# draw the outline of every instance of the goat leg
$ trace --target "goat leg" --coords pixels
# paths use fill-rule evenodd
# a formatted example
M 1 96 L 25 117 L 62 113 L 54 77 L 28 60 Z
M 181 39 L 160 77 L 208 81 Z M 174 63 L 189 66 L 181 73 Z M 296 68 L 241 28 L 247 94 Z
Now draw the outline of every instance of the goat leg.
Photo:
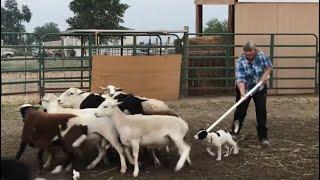
M 21 141 L 20 146 L 15 158 L 17 160 L 19 160 L 26 147 L 27 144 L 23 141 Z
M 41 148 L 38 152 L 37 156 L 38 158 L 39 171 L 39 175 L 42 175 L 43 173 L 43 154 L 44 150 L 42 149 Z
M 44 168 L 48 168 L 50 166 L 52 159 L 54 155 L 53 156 L 53 152 L 49 152 L 48 150 L 48 155 L 46 161 L 44 165 Z
M 151 149 L 152 154 L 155 167 L 156 166 L 161 166 L 161 164 L 159 160 L 156 155 L 155 150 L 156 149 Z

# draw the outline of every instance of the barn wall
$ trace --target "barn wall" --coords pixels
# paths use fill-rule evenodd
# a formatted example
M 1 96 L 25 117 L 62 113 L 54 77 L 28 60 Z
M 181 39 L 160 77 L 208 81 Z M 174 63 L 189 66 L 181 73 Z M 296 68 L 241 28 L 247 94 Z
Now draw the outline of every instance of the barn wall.
M 319 14 L 318 3 L 239 3 L 235 5 L 235 33 L 315 33 L 319 38 Z M 274 56 L 312 56 L 316 53 L 314 49 L 310 48 L 299 48 L 295 47 L 287 48 L 275 48 Z M 275 44 L 290 44 L 294 45 L 301 44 L 314 44 L 314 38 L 307 36 L 276 36 L 275 40 Z M 279 67 L 302 66 L 314 67 L 314 59 L 295 59 L 292 58 L 288 59 L 276 59 L 274 65 Z M 314 77 L 314 70 L 290 70 L 274 70 L 273 74 L 277 77 Z M 308 87 L 314 87 L 314 80 L 279 80 L 272 82 L 279 87 L 291 87 L 295 86 Z M 254 40 L 257 44 L 266 45 L 270 44 L 270 38 L 267 36 L 235 36 L 235 44 L 240 45 L 250 39 Z M 281 94 L 294 93 L 310 93 L 315 92 L 312 90 L 279 90 L 275 93 Z M 235 48 L 235 55 L 240 55 L 242 52 L 242 48 Z M 269 48 L 260 48 L 268 55 L 270 54 Z
M 179 98 L 180 77 L 181 59 L 181 55 L 159 56 L 112 56 L 94 55 L 92 62 L 92 90 L 95 92 L 101 92 L 99 87 L 111 84 L 123 88 L 126 92 L 130 92 L 143 97 L 155 98 L 163 100 L 175 100 Z

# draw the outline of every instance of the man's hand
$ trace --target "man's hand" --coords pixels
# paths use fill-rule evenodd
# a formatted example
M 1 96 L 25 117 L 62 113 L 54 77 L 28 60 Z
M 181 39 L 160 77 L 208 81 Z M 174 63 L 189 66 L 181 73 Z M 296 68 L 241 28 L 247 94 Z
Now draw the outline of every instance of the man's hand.
M 245 97 L 245 94 L 241 94 L 241 99 Z
M 241 98 L 245 97 L 245 84 L 241 82 L 237 84 L 240 92 Z
M 263 74 L 260 80 L 260 81 L 264 82 L 262 83 L 265 84 L 267 82 L 268 78 L 269 77 L 272 70 L 272 68 L 267 68 Z

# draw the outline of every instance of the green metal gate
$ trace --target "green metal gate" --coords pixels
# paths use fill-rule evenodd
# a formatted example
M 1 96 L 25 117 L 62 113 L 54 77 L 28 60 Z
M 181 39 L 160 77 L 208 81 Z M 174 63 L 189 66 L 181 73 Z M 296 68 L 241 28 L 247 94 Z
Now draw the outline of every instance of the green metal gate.
M 37 94 L 41 97 L 46 93 L 56 93 L 65 91 L 68 87 L 75 87 L 87 90 L 91 90 L 92 58 L 94 54 L 104 55 L 135 56 L 148 56 L 173 54 L 177 53 L 176 49 L 181 49 L 181 42 L 177 33 L 171 32 L 146 32 L 148 31 L 113 32 L 113 30 L 107 30 L 104 32 L 100 31 L 99 35 L 89 31 L 85 32 L 51 33 L 45 35 L 41 37 L 35 34 L 29 33 L 23 33 L 1 32 L 2 39 L 11 39 L 7 37 L 32 35 L 37 37 L 32 40 L 37 43 L 32 45 L 27 42 L 29 37 L 19 38 L 24 40 L 16 44 L 6 41 L 2 48 L 13 48 L 15 52 L 20 48 L 24 49 L 24 56 L 7 57 L 1 57 L 2 70 L 1 83 L 1 95 L 29 94 L 32 93 Z M 100 41 L 102 39 L 111 39 L 120 40 L 120 44 L 108 44 L 108 41 L 104 43 Z M 138 44 L 138 38 L 149 38 L 149 42 L 145 44 Z M 164 38 L 174 40 L 179 44 L 172 44 L 165 42 Z M 126 38 L 134 40 L 128 44 L 124 42 Z M 23 79 L 19 78 L 20 74 L 24 74 Z M 151 38 L 155 38 L 156 42 L 151 42 Z M 28 74 L 33 73 L 32 77 Z M 37 76 L 33 77 L 35 73 Z
M 42 41 L 42 49 L 41 64 L 42 80 L 41 89 L 42 87 L 41 96 L 45 93 L 52 92 L 61 92 L 65 91 L 68 87 L 75 87 L 80 88 L 86 90 L 90 90 L 91 84 L 91 78 L 92 42 L 92 38 L 89 34 L 61 33 L 51 33 L 43 36 Z M 49 39 L 59 39 L 56 44 L 52 44 L 55 42 Z M 79 42 L 80 39 L 80 44 L 74 43 L 72 42 Z M 68 44 L 63 44 L 65 42 Z
M 276 34 L 270 33 L 262 34 L 232 33 L 200 34 L 190 33 L 186 30 L 179 32 L 118 32 L 106 31 L 99 34 L 75 32 L 71 33 L 55 33 L 47 34 L 42 37 L 32 33 L 23 33 L 1 32 L 3 43 L 1 47 L 1 66 L 1 95 L 28 94 L 32 93 L 42 95 L 48 92 L 62 92 L 71 86 L 89 90 L 91 86 L 91 78 L 92 56 L 96 54 L 128 56 L 182 54 L 180 97 L 214 95 L 218 93 L 234 93 L 234 65 L 242 46 L 238 38 L 249 39 L 253 37 L 264 40 L 263 43 L 257 43 L 257 47 L 261 48 L 269 56 L 274 65 L 274 72 L 269 82 L 269 87 L 276 92 L 283 90 L 309 90 L 317 93 L 319 88 L 318 79 L 318 37 L 314 34 Z M 119 44 L 100 43 L 99 40 L 110 37 L 119 40 Z M 309 44 L 303 44 L 296 40 L 302 37 L 311 39 Z M 138 44 L 138 38 L 150 37 L 149 42 L 142 44 Z M 298 73 L 298 76 L 287 76 L 280 74 L 284 72 Z M 299 83 L 292 83 L 288 86 L 282 86 L 283 82 L 293 80 Z M 14 58 L 4 54 L 10 54 L 10 51 L 14 51 Z M 298 62 L 306 64 L 293 65 L 289 62 Z M 284 37 L 293 37 L 286 41 L 280 41 Z M 132 38 L 132 42 L 128 44 L 125 38 Z M 293 55 L 297 51 L 304 51 L 299 55 Z M 278 53 L 284 50 L 290 52 L 286 54 Z M 157 43 L 151 42 L 150 38 L 155 38 Z M 175 43 L 169 43 L 170 37 Z M 30 38 L 35 43 L 30 43 Z M 166 44 L 165 38 L 169 39 Z M 196 40 L 200 38 L 201 42 Z
M 14 95 L 19 94 L 40 93 L 41 89 L 41 85 L 42 75 L 40 70 L 41 68 L 41 58 L 33 56 L 36 53 L 40 53 L 41 45 L 40 41 L 40 37 L 36 34 L 30 33 L 23 33 L 1 32 L 1 95 Z M 36 42 L 32 44 L 27 42 L 32 39 Z M 36 48 L 38 51 L 36 52 Z
M 277 95 L 280 91 L 291 90 L 308 90 L 317 94 L 319 88 L 318 81 L 318 68 L 317 64 L 318 50 L 318 37 L 314 34 L 310 34 L 297 33 L 293 34 L 283 33 L 257 33 L 253 34 L 245 33 L 215 33 L 207 34 L 185 33 L 184 36 L 182 70 L 180 92 L 182 97 L 195 96 L 214 95 L 220 93 L 234 93 L 235 81 L 235 73 L 234 75 L 235 62 L 239 55 L 237 56 L 241 50 L 242 44 L 235 42 L 242 38 L 242 43 L 252 38 L 265 42 L 262 44 L 257 43 L 257 47 L 262 49 L 268 57 L 269 56 L 274 65 L 274 69 L 268 84 L 270 89 L 274 90 Z M 297 42 L 292 43 L 293 39 L 310 38 L 310 43 L 304 44 Z M 211 39 L 217 40 L 212 43 L 202 43 L 201 39 Z M 300 83 L 294 83 L 284 86 L 284 82 L 293 80 Z M 294 55 L 295 51 L 306 51 L 298 55 Z M 290 37 L 288 41 L 283 41 L 284 37 Z M 295 62 L 299 65 L 294 65 L 290 62 Z M 291 76 L 282 75 L 287 73 Z M 300 60 L 300 65 L 296 62 Z M 295 73 L 299 75 L 291 75 Z M 302 62 L 306 64 L 301 65 Z M 287 51 L 290 53 L 285 53 Z

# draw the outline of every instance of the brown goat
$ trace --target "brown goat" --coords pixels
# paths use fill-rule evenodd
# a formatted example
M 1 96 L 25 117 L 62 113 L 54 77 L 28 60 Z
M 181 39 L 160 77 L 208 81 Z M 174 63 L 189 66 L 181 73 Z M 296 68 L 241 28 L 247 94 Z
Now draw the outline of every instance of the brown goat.
M 69 119 L 76 117 L 75 115 L 71 114 L 50 114 L 38 111 L 38 109 L 31 105 L 23 105 L 20 109 L 21 114 L 23 118 L 24 124 L 23 130 L 21 138 L 21 142 L 19 150 L 16 155 L 16 159 L 20 158 L 27 145 L 29 145 L 32 147 L 39 148 L 38 154 L 39 172 L 41 175 L 43 172 L 43 163 L 42 158 L 44 150 L 49 150 L 56 146 L 58 146 L 62 148 L 64 152 L 68 154 L 68 159 L 63 165 L 64 168 L 70 161 L 74 160 L 75 154 L 72 147 L 72 143 L 78 138 L 82 135 L 87 135 L 87 126 L 80 125 L 71 127 L 67 134 L 62 138 L 61 132 L 67 128 L 67 123 Z

